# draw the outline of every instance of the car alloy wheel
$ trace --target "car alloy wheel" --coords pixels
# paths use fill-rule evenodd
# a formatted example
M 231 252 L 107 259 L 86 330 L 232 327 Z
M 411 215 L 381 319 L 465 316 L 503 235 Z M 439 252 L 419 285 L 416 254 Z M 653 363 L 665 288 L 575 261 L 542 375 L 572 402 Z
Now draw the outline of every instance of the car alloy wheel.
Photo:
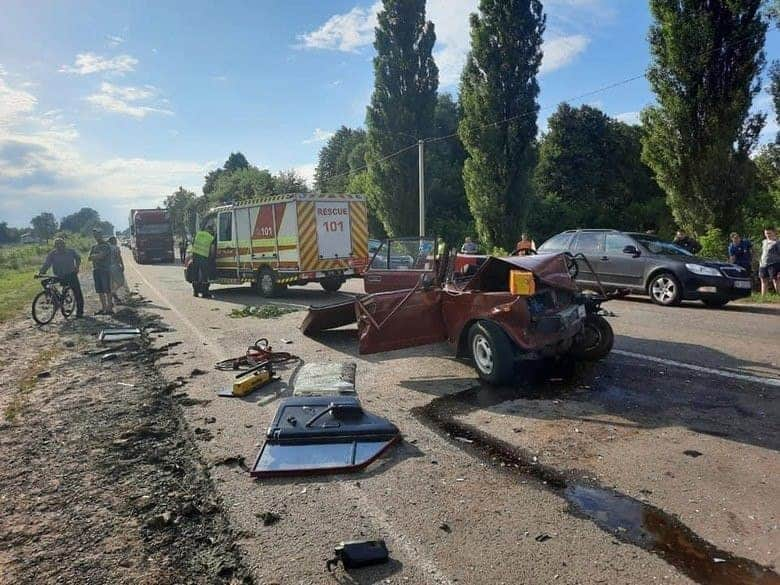
M 489 340 L 482 333 L 478 333 L 473 336 L 472 343 L 472 355 L 476 366 L 481 373 L 488 375 L 492 373 L 494 365 L 493 362 L 493 351 Z
M 665 305 L 675 304 L 679 298 L 679 284 L 670 276 L 665 274 L 657 277 L 653 280 L 650 289 L 650 293 L 654 301 L 660 304 Z

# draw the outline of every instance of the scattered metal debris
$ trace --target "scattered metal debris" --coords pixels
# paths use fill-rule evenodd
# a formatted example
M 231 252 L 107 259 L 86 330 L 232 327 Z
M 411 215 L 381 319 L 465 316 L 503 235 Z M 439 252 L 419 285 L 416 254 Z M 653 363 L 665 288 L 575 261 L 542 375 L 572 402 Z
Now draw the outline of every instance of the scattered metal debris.
M 312 363 L 304 364 L 298 371 L 293 382 L 295 396 L 345 395 L 356 395 L 355 383 L 356 371 L 356 364 L 352 362 L 337 362 L 333 363 Z
M 99 341 L 105 343 L 130 340 L 139 337 L 141 334 L 141 330 L 137 328 L 112 328 L 110 329 L 105 329 L 101 330 L 98 336 Z
M 363 469 L 400 439 L 399 429 L 386 419 L 364 411 L 358 400 L 354 397 L 336 396 L 293 397 L 283 400 L 266 434 L 266 440 L 250 472 L 253 477 L 266 477 L 347 472 Z
M 358 541 L 342 542 L 334 548 L 334 557 L 326 562 L 326 568 L 330 573 L 340 561 L 346 570 L 380 564 L 388 562 L 389 558 L 389 552 L 383 539 L 374 541 Z

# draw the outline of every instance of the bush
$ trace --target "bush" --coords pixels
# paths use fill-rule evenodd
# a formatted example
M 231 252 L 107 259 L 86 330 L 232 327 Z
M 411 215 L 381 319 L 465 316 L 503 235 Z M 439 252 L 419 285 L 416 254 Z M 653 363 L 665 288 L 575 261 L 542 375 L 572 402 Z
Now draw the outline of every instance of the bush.
M 710 228 L 700 239 L 699 243 L 701 244 L 702 248 L 699 255 L 706 258 L 728 261 L 728 239 L 719 228 Z

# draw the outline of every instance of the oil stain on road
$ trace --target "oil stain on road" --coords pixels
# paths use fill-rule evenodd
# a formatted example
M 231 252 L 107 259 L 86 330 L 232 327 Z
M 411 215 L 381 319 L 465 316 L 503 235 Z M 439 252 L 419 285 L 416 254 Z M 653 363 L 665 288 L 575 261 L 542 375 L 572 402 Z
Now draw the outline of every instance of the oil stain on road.
M 780 585 L 780 574 L 749 559 L 733 555 L 718 548 L 700 537 L 674 516 L 654 506 L 613 490 L 602 487 L 591 479 L 573 478 L 551 467 L 540 464 L 531 455 L 516 447 L 455 418 L 479 408 L 488 408 L 519 397 L 516 388 L 492 388 L 479 386 L 435 399 L 426 406 L 413 409 L 412 414 L 424 424 L 444 435 L 460 448 L 490 463 L 501 472 L 507 473 L 521 480 L 534 479 L 539 487 L 553 492 L 566 500 L 571 514 L 589 520 L 618 540 L 639 547 L 656 555 L 696 582 L 709 585 Z

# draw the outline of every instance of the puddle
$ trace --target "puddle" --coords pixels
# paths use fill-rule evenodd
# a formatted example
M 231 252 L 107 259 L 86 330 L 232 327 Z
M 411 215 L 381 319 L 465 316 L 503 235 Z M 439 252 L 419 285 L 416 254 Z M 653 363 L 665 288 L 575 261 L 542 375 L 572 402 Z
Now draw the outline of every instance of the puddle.
M 701 538 L 675 517 L 658 508 L 625 495 L 602 487 L 590 481 L 573 479 L 553 468 L 537 463 L 529 453 L 511 444 L 496 438 L 471 425 L 455 420 L 455 416 L 465 414 L 479 408 L 487 408 L 509 400 L 531 397 L 534 392 L 524 388 L 494 388 L 479 385 L 459 393 L 438 398 L 424 407 L 412 409 L 412 414 L 424 424 L 446 435 L 460 448 L 484 460 L 488 460 L 499 469 L 524 481 L 534 478 L 542 488 L 551 490 L 566 500 L 573 515 L 591 520 L 600 528 L 620 541 L 640 547 L 658 556 L 694 581 L 708 585 L 780 585 L 780 576 L 772 570 L 752 561 L 723 551 Z

